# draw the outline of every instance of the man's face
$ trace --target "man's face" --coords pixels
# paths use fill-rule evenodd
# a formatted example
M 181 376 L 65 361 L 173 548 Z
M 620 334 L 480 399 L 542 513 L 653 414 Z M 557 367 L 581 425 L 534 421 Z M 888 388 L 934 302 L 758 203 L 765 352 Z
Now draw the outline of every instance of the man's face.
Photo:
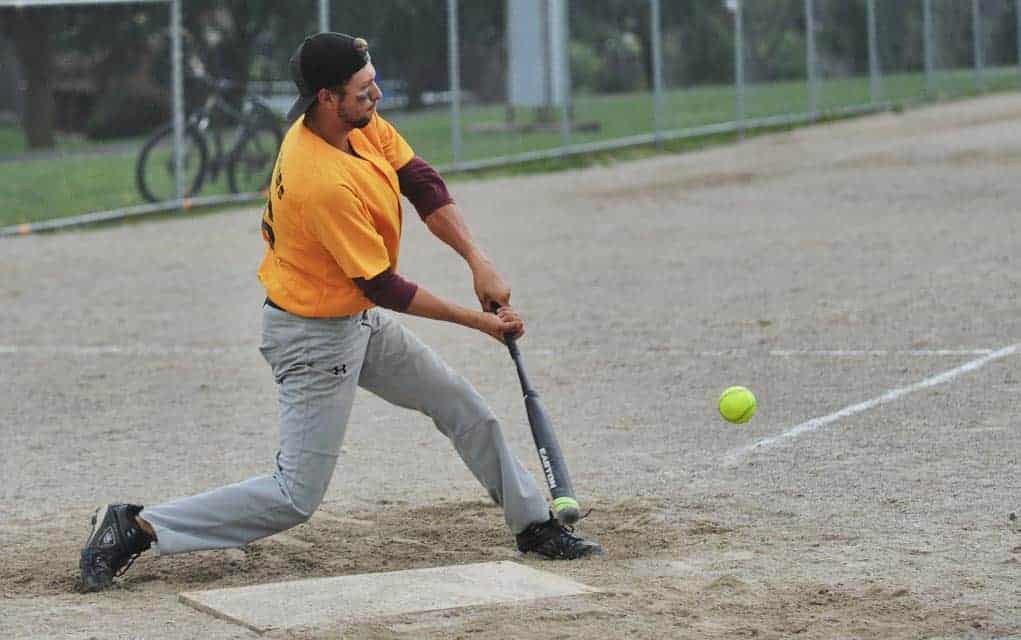
M 337 116 L 345 125 L 351 128 L 362 128 L 368 125 L 378 102 L 382 97 L 382 92 L 375 82 L 376 73 L 373 65 L 369 63 L 356 73 L 344 87 L 344 95 L 337 103 Z

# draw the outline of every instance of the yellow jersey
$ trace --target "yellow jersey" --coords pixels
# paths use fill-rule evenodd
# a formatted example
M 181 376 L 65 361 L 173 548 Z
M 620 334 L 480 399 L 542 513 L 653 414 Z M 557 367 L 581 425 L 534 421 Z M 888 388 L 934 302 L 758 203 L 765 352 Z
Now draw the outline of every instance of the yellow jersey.
M 271 178 L 267 206 L 263 214 L 262 230 L 267 249 L 258 274 L 269 298 L 292 314 L 308 317 L 336 317 L 356 314 L 373 306 L 351 279 L 370 279 L 388 269 L 397 270 L 402 222 L 401 199 L 397 171 L 415 156 L 412 149 L 391 124 L 375 113 L 367 127 L 351 131 L 348 140 L 356 156 L 335 148 L 305 126 L 300 117 L 285 135 Z

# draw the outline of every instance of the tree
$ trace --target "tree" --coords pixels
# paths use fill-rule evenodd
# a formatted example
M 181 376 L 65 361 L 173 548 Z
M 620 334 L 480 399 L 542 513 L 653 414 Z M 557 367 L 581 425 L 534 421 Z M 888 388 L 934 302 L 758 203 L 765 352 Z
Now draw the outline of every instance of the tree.
M 688 2 L 670 2 L 662 4 L 663 13 L 662 17 L 664 50 L 664 65 L 669 83 L 683 86 L 699 84 L 720 84 L 734 81 L 734 53 L 733 15 L 721 0 L 692 0 Z
M 288 58 L 303 37 L 312 31 L 316 15 L 312 3 L 294 3 L 290 10 L 282 11 L 279 0 L 190 0 L 185 6 L 183 19 L 190 62 L 197 62 L 212 76 L 228 79 L 238 84 L 236 96 L 242 96 L 253 71 L 264 66 L 258 63 L 269 56 L 286 72 Z
M 651 37 L 648 3 L 631 0 L 592 0 L 587 2 L 569 2 L 570 37 L 576 51 L 581 52 L 589 51 L 600 63 L 594 74 L 592 90 L 610 92 L 635 90 L 652 86 Z
M 446 89 L 449 85 L 447 70 L 447 40 L 446 3 L 438 0 L 390 0 L 384 3 L 345 3 L 337 18 L 337 24 L 350 25 L 351 34 L 365 37 L 374 56 L 374 65 L 382 78 L 393 78 L 402 80 L 406 88 L 409 109 L 422 108 L 424 91 Z
M 25 74 L 26 88 L 22 126 L 29 148 L 51 148 L 55 145 L 54 128 L 55 106 L 53 96 L 54 76 L 53 53 L 53 29 L 61 10 L 49 8 L 1 8 L 0 13 L 0 24 L 13 43 L 15 54 Z
M 804 3 L 799 0 L 777 0 L 769 3 L 757 2 L 745 2 L 743 6 L 744 30 L 744 47 L 747 76 L 751 81 L 771 81 L 805 77 L 805 26 Z

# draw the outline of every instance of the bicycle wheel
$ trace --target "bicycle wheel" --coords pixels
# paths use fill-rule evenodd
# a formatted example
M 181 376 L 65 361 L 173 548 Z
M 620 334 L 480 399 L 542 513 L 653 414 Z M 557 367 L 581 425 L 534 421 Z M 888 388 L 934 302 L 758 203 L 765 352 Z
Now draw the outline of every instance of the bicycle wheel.
M 274 124 L 264 121 L 259 121 L 242 133 L 241 138 L 232 153 L 227 169 L 228 184 L 233 193 L 259 192 L 267 188 L 282 138 L 282 134 Z
M 154 133 L 141 150 L 136 166 L 136 185 L 143 198 L 151 203 L 176 199 L 175 163 L 174 154 L 174 135 L 172 125 L 165 125 Z M 191 197 L 199 191 L 204 179 L 207 160 L 207 150 L 203 136 L 193 127 L 187 127 L 184 133 L 183 162 L 183 182 L 185 186 L 185 197 Z

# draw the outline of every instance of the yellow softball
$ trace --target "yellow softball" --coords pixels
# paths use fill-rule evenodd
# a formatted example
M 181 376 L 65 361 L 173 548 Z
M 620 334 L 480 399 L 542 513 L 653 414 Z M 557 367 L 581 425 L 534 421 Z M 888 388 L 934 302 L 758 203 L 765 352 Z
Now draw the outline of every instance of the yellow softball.
M 723 391 L 719 400 L 719 413 L 726 420 L 732 423 L 742 424 L 748 422 L 756 412 L 757 402 L 753 393 L 748 389 L 742 386 L 732 386 Z

